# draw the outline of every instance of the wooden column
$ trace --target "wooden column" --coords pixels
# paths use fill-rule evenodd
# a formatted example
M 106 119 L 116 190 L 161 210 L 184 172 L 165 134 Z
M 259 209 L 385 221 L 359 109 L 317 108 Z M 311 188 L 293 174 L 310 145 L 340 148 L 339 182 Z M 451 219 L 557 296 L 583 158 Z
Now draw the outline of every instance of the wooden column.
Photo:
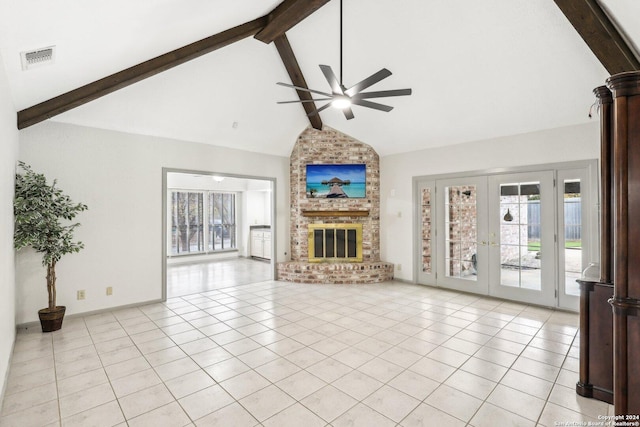
M 613 308 L 614 320 L 614 403 L 616 415 L 640 414 L 640 209 L 640 71 L 615 74 L 606 81 L 613 94 L 614 162 L 614 266 L 614 296 L 609 301 Z
M 613 284 L 613 257 L 614 251 L 613 230 L 613 212 L 614 208 L 613 191 L 613 122 L 613 99 L 611 91 L 604 85 L 594 89 L 599 109 L 601 136 L 600 177 L 601 187 L 600 216 L 601 230 L 600 253 L 600 283 Z
M 601 236 L 600 281 L 577 280 L 580 286 L 580 371 L 576 391 L 579 395 L 613 403 L 613 318 L 608 300 L 613 294 L 612 274 L 613 244 L 612 232 L 613 228 L 612 214 L 613 202 L 611 197 L 613 169 L 612 152 L 613 142 L 612 125 L 612 95 L 605 85 L 593 90 L 596 96 L 600 119 L 601 135 L 601 199 L 600 210 Z

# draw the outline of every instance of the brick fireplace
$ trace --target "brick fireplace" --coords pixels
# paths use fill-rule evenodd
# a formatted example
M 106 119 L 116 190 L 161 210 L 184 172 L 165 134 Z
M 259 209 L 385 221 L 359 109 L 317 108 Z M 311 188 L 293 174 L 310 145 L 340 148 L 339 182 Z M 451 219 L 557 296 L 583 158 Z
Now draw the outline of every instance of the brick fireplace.
M 380 261 L 380 230 L 379 157 L 371 147 L 335 130 L 326 127 L 321 131 L 308 127 L 298 138 L 290 158 L 290 196 L 291 208 L 290 213 L 291 261 L 277 264 L 278 280 L 306 283 L 375 283 L 393 279 L 393 264 Z M 364 198 L 318 198 L 308 197 L 306 186 L 306 164 L 366 164 L 366 194 Z M 310 263 L 309 250 L 309 233 L 316 229 L 324 229 L 328 223 L 334 228 L 356 224 L 361 228 L 361 261 L 346 260 L 330 257 L 322 260 L 314 259 Z

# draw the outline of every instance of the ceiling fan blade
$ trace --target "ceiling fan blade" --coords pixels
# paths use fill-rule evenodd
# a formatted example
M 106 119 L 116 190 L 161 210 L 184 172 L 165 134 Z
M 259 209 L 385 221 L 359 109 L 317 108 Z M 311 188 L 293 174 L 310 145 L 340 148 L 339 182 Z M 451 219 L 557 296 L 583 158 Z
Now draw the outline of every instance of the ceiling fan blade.
M 318 91 L 298 86 L 290 84 L 279 82 L 275 84 L 287 87 L 297 89 L 295 90 L 300 90 L 312 93 L 318 94 L 329 97 L 331 97 L 334 95 L 327 93 Z
M 359 99 L 378 98 L 382 97 L 403 96 L 412 95 L 412 89 L 400 89 L 398 90 L 391 90 L 371 92 L 361 93 L 356 94 L 351 98 Z
M 331 98 L 320 98 L 322 99 L 317 99 L 301 100 L 285 101 L 281 101 L 277 102 L 277 104 L 281 104 L 298 103 L 312 102 L 321 101 L 331 100 Z
M 348 107 L 344 109 L 343 110 L 344 115 L 347 120 L 350 120 L 354 118 L 354 115 L 352 109 L 349 107 Z
M 306 115 L 309 117 L 316 115 L 322 111 L 330 107 L 332 103 L 328 103 L 323 106 L 319 108 L 308 114 Z
M 334 94 L 344 94 L 339 82 L 337 78 L 332 70 L 330 66 L 324 65 L 319 65 L 319 66 L 330 86 Z
M 353 104 L 378 110 L 387 112 L 391 111 L 394 107 L 389 106 L 377 103 L 364 100 L 356 98 L 352 98 L 352 102 Z
M 379 71 L 361 81 L 348 89 L 344 91 L 344 94 L 351 97 L 357 94 L 363 90 L 384 79 L 392 75 L 392 73 L 388 69 L 384 68 Z

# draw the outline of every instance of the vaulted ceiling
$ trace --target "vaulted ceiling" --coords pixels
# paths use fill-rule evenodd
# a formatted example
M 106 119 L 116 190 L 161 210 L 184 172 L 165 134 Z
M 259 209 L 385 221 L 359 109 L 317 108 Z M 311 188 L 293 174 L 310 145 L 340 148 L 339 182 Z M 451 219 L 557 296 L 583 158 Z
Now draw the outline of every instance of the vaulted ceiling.
M 624 56 L 620 44 L 628 46 L 632 64 L 640 44 L 640 3 L 636 0 L 402 0 L 344 0 L 344 83 L 348 87 L 386 66 L 394 74 L 371 88 L 377 90 L 412 87 L 413 96 L 379 100 L 396 108 L 387 113 L 354 106 L 355 119 L 347 121 L 339 111 L 328 109 L 319 114 L 323 123 L 371 145 L 382 155 L 585 123 L 594 98 L 591 90 L 602 84 L 612 71 L 606 61 Z M 282 3 L 278 0 L 153 0 L 94 2 L 78 0 L 0 0 L 0 50 L 16 111 L 28 110 L 33 106 L 136 65 L 237 26 L 265 17 Z M 276 101 L 297 100 L 297 92 L 274 83 L 292 81 L 283 61 L 282 44 L 265 43 L 250 36 L 50 118 L 56 121 L 134 133 L 165 137 L 288 156 L 299 133 L 310 123 L 300 104 L 276 105 Z M 286 32 L 286 38 L 309 88 L 330 91 L 318 64 L 326 64 L 339 69 L 339 1 L 314 1 L 318 9 Z M 25 71 L 21 69 L 20 52 L 56 45 L 55 63 Z M 584 14 L 584 4 L 603 8 L 610 30 L 621 35 L 621 42 L 609 40 L 592 16 Z

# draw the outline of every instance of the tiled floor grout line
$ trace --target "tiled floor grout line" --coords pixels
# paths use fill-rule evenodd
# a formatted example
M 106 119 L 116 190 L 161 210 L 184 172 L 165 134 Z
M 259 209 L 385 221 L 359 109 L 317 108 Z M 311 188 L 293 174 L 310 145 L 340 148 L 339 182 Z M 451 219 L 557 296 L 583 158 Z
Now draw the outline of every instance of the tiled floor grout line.
M 224 388 L 216 379 L 212 377 L 210 373 L 207 372 L 205 368 L 201 366 L 194 360 L 193 361 L 192 355 L 188 354 L 187 353 L 187 357 L 188 357 L 195 363 L 199 366 L 200 370 L 204 371 L 214 382 L 214 384 L 219 386 L 228 393 L 229 393 L 229 391 L 224 389 Z M 224 409 L 224 408 L 233 404 L 234 403 L 236 403 L 243 407 L 243 408 L 249 412 L 249 408 L 245 408 L 238 400 L 235 400 L 235 402 L 229 404 L 219 409 Z M 178 316 L 188 323 L 197 330 L 199 331 L 199 328 L 194 325 L 189 321 L 188 320 L 183 318 L 182 315 L 178 314 Z M 178 403 L 183 409 L 184 411 L 184 408 L 180 403 L 178 398 L 174 396 L 174 397 Z M 193 419 L 187 414 L 188 415 L 192 423 L 194 423 L 198 420 Z M 194 392 L 190 394 L 182 397 L 184 398 L 192 394 L 196 393 L 198 392 Z M 204 333 L 205 337 L 206 337 L 210 339 L 210 337 L 205 334 Z M 202 293 L 198 293 L 197 295 L 202 295 Z M 176 343 L 177 346 L 180 347 L 180 345 Z M 194 307 L 195 307 L 199 309 L 198 307 L 194 305 Z M 197 294 L 190 294 L 192 295 L 196 295 Z M 168 337 L 171 339 L 170 335 Z M 258 391 L 262 390 L 261 388 L 260 390 L 256 390 Z M 168 391 L 171 393 L 171 390 Z M 236 357 L 238 356 L 234 356 L 232 357 Z M 267 387 L 269 386 L 265 386 L 265 388 Z M 184 299 L 183 297 L 180 298 Z M 229 326 L 231 325 L 226 325 Z M 232 378 L 234 377 L 229 377 Z
M 233 397 L 233 402 L 216 410 L 222 409 L 237 403 L 249 413 L 251 408 L 240 402 L 244 398 L 235 398 L 221 383 L 241 375 L 237 373 L 218 382 L 206 368 L 230 359 L 244 363 L 240 357 L 255 350 L 266 349 L 272 352 L 267 346 L 283 340 L 293 340 L 303 347 L 287 353 L 274 352 L 277 356 L 273 361 L 280 359 L 294 363 L 300 371 L 316 376 L 309 368 L 327 359 L 338 360 L 333 357 L 343 350 L 331 353 L 317 350 L 313 347 L 317 342 L 329 339 L 337 341 L 347 346 L 346 349 L 355 349 L 367 354 L 368 360 L 353 366 L 348 363 L 349 371 L 329 381 L 319 377 L 323 384 L 321 389 L 334 384 L 341 379 L 354 372 L 369 377 L 368 373 L 359 370 L 370 361 L 380 360 L 396 365 L 380 356 L 393 349 L 400 349 L 414 353 L 400 345 L 414 339 L 423 340 L 434 346 L 428 352 L 417 354 L 418 360 L 407 365 L 397 365 L 400 369 L 392 376 L 385 379 L 373 378 L 381 384 L 361 398 L 353 396 L 356 402 L 335 418 L 341 417 L 360 405 L 368 406 L 366 400 L 384 387 L 389 387 L 418 401 L 412 411 L 423 405 L 429 405 L 427 399 L 457 373 L 472 375 L 492 383 L 491 388 L 482 399 L 454 387 L 459 392 L 479 400 L 479 404 L 468 419 L 460 421 L 470 426 L 485 404 L 495 405 L 488 400 L 499 385 L 510 388 L 502 383 L 509 372 L 513 371 L 528 375 L 551 384 L 545 399 L 541 399 L 544 403 L 535 423 L 540 425 L 545 407 L 549 404 L 551 395 L 558 382 L 577 340 L 577 328 L 572 335 L 554 331 L 553 327 L 545 329 L 547 325 L 554 326 L 550 321 L 554 315 L 555 311 L 548 311 L 544 320 L 536 320 L 542 323 L 535 327 L 535 334 L 526 333 L 526 327 L 533 329 L 532 323 L 538 318 L 535 307 L 501 301 L 494 301 L 481 297 L 473 299 L 468 296 L 461 298 L 462 304 L 455 302 L 459 295 L 453 292 L 437 294 L 437 298 L 433 297 L 434 291 L 421 296 L 425 300 L 433 299 L 429 305 L 418 301 L 411 302 L 411 298 L 421 292 L 411 292 L 389 291 L 365 298 L 357 295 L 352 288 L 337 294 L 347 295 L 357 308 L 350 311 L 346 304 L 324 312 L 343 313 L 332 320 L 325 320 L 318 317 L 318 308 L 304 303 L 301 292 L 284 285 L 279 288 L 278 282 L 262 282 L 258 284 L 250 284 L 213 291 L 209 291 L 173 298 L 162 305 L 165 309 L 152 312 L 143 310 L 144 306 L 138 308 L 140 316 L 118 317 L 119 310 L 109 312 L 132 345 L 126 347 L 135 347 L 145 361 L 160 379 L 160 383 L 167 389 L 173 399 L 171 403 L 177 403 L 193 424 L 201 418 L 193 419 L 179 400 L 199 392 L 194 390 L 179 398 L 167 385 L 166 381 L 161 377 L 157 368 L 169 362 L 152 365 L 149 355 L 164 349 L 144 353 L 140 345 L 145 343 L 134 340 L 133 336 L 157 330 L 172 342 L 171 348 L 175 347 L 185 354 L 180 360 L 188 359 L 199 368 L 194 372 L 202 372 L 212 380 L 214 385 L 219 386 Z M 418 373 L 410 369 L 419 361 L 426 359 L 443 363 L 437 359 L 433 359 L 428 355 L 440 349 L 464 355 L 464 360 L 454 366 L 450 365 L 453 370 L 444 378 L 434 381 L 438 384 L 420 400 L 389 383 L 405 373 Z M 204 351 L 185 350 L 183 346 L 201 339 L 210 340 L 216 347 L 224 350 L 226 346 L 247 339 L 256 343 L 257 347 L 247 351 L 229 352 L 229 358 L 217 361 L 211 365 L 199 365 L 194 357 Z M 465 364 L 473 359 L 488 363 L 495 363 L 478 354 L 484 349 L 503 352 L 514 356 L 508 367 L 501 363 L 495 365 L 505 369 L 498 377 L 487 378 L 471 370 L 464 370 Z M 521 358 L 550 366 L 556 370 L 553 381 L 523 371 L 521 367 L 513 368 Z M 401 336 L 397 342 L 388 337 L 389 341 L 377 339 L 383 345 L 376 350 L 372 347 L 366 350 L 366 345 L 357 346 L 369 340 L 376 340 L 376 334 L 363 333 L 362 325 L 368 323 L 369 316 L 376 316 L 379 321 L 369 324 L 373 327 L 367 331 L 391 332 Z M 221 324 L 242 335 L 223 344 L 219 344 L 213 337 L 224 332 L 208 335 L 200 329 L 214 324 Z M 322 359 L 305 366 L 299 365 L 289 359 L 290 354 L 303 349 L 322 354 Z M 51 334 L 51 346 L 53 354 L 53 367 L 57 393 L 58 421 L 62 424 L 62 416 L 58 368 L 56 361 L 56 337 Z M 282 334 L 276 341 L 257 341 L 253 338 L 263 332 L 273 332 L 277 334 L 283 324 L 299 327 L 299 331 Z M 313 409 L 302 402 L 304 398 L 298 399 L 285 390 L 281 390 L 294 402 L 258 422 L 259 426 L 297 404 L 315 413 Z M 92 346 L 100 362 L 101 369 L 106 372 L 107 367 L 95 341 L 96 337 L 86 318 L 81 318 Z M 329 305 L 332 301 L 327 297 L 330 293 L 318 287 L 310 287 L 309 292 L 318 305 Z M 551 358 L 549 362 L 531 358 L 532 354 L 526 353 L 529 348 L 544 352 L 552 356 L 557 355 L 562 356 L 562 361 L 557 367 Z M 155 328 L 134 333 L 129 332 L 139 323 L 131 323 L 126 320 L 144 316 L 145 322 L 152 324 Z M 339 332 L 327 335 L 328 328 L 319 333 L 306 325 L 313 325 L 315 321 L 334 326 Z M 167 319 L 174 316 L 181 320 L 177 324 L 188 325 L 189 329 L 172 328 L 177 332 L 166 331 L 174 324 L 162 325 L 161 319 Z M 348 343 L 333 337 L 344 332 L 362 335 L 360 341 Z M 196 330 L 202 337 L 194 338 L 179 344 L 174 336 Z M 268 330 L 257 333 L 241 333 L 242 327 L 251 325 L 260 325 Z M 257 390 L 253 390 L 251 394 L 272 386 L 279 387 L 277 383 L 294 375 L 290 373 L 284 377 L 274 381 L 265 377 L 268 384 Z M 572 336 L 570 345 L 544 335 L 543 331 L 568 337 Z M 499 345 L 502 341 L 521 346 L 517 354 L 507 351 Z M 311 331 L 323 336 L 320 340 L 310 340 L 301 336 L 296 339 L 297 335 L 305 334 Z M 257 369 L 271 362 L 257 364 L 254 362 L 248 365 L 248 371 L 262 376 Z M 264 312 L 273 315 L 262 320 L 254 320 L 250 315 Z M 212 316 L 217 322 L 204 325 L 196 320 Z M 551 350 L 543 343 L 548 341 L 550 347 L 558 343 L 559 348 L 567 348 L 561 353 Z M 425 327 L 410 323 L 409 319 L 417 321 L 420 317 L 430 324 Z M 431 335 L 437 342 L 432 342 L 419 334 L 430 331 L 439 335 Z M 519 317 L 533 319 L 529 324 L 516 322 Z M 201 300 L 206 298 L 217 305 L 204 308 L 199 306 L 209 304 Z M 400 425 L 413 413 L 409 412 L 394 424 Z M 195 317 L 189 314 L 200 311 L 207 313 L 204 317 Z M 481 339 L 488 338 L 482 343 L 470 339 L 474 334 Z M 469 345 L 472 353 L 463 350 L 460 343 Z M 157 408 L 136 415 L 131 419 L 154 412 Z M 159 313 L 168 310 L 167 316 L 157 317 L 152 313 Z M 109 386 L 114 390 L 111 376 L 106 375 Z M 116 401 L 124 415 L 120 400 L 124 395 L 120 397 L 116 396 Z M 387 418 L 389 417 L 375 408 L 369 407 L 373 411 Z M 489 327 L 495 329 L 491 335 L 474 329 L 490 331 Z M 500 409 L 515 415 L 522 416 L 499 406 Z M 242 318 L 252 321 L 244 326 Z M 99 343 L 112 341 L 123 337 L 108 339 Z M 519 390 L 539 400 L 538 396 Z M 473 324 L 484 327 L 469 329 Z M 468 331 L 468 335 L 459 336 L 462 331 Z M 417 307 L 413 304 L 430 307 L 426 309 Z M 217 307 L 214 314 L 206 311 Z M 395 332 L 394 328 L 400 327 L 403 332 Z M 295 291 L 288 297 L 284 296 L 291 290 Z M 488 309 L 489 301 L 495 305 Z M 234 311 L 226 316 L 220 314 Z M 246 301 L 254 299 L 255 303 L 250 303 Z M 428 313 L 431 318 L 421 316 Z M 521 340 L 510 340 L 522 336 Z M 335 421 L 324 421 L 329 425 Z M 503 340 L 490 343 L 494 339 Z M 505 331 L 502 337 L 497 336 Z M 389 301 L 382 303 L 387 297 Z M 518 306 L 519 310 L 511 309 Z M 251 311 L 255 308 L 260 311 Z M 527 314 L 529 308 L 533 309 Z M 385 350 L 379 351 L 384 346 Z
M 488 403 L 487 401 L 493 391 L 497 388 L 500 383 L 500 381 L 512 367 L 515 363 L 515 359 L 500 378 L 500 380 L 494 382 L 496 383 L 495 384 L 491 390 L 487 395 L 483 401 L 483 403 Z M 456 368 L 456 370 L 449 375 L 449 377 L 442 382 L 443 385 L 446 381 L 446 380 L 452 376 L 461 369 L 462 364 L 461 366 Z M 482 406 L 481 404 L 474 412 L 472 416 L 468 420 L 472 420 L 479 411 Z M 469 358 L 473 357 L 473 356 L 481 350 L 481 349 L 485 347 L 483 346 L 471 355 L 469 355 Z M 467 426 L 470 425 L 470 421 L 466 421 L 462 420 L 461 421 L 466 423 Z M 518 354 L 519 358 L 524 350 L 524 349 Z M 425 402 L 428 397 L 428 396 L 421 402 L 425 403 L 427 402 Z M 445 342 L 445 343 L 455 336 L 455 335 L 451 337 Z M 503 326 L 501 329 L 500 327 L 500 331 L 504 330 Z M 494 335 L 491 337 L 495 337 L 495 333 Z M 462 329 L 465 330 L 466 328 Z M 409 415 L 408 413 L 407 418 Z M 431 394 L 433 393 L 432 391 Z M 476 396 L 471 396 L 474 397 Z
M 577 330 L 576 332 L 573 336 L 572 342 L 570 346 L 569 347 L 569 351 L 564 355 L 562 363 L 555 378 L 553 383 L 553 387 L 550 389 L 548 394 L 545 400 L 545 404 L 546 406 L 549 402 L 549 398 L 550 398 L 553 391 L 553 389 L 556 385 L 564 364 L 569 356 L 568 357 L 569 352 L 575 341 L 578 334 Z M 536 425 L 540 423 L 540 420 L 542 416 L 542 411 L 538 416 L 537 420 L 536 421 Z
M 450 375 L 454 375 L 452 374 L 454 373 L 461 368 L 458 367 L 456 371 L 455 371 Z M 424 402 L 428 396 L 426 397 L 424 397 L 426 398 L 421 401 L 423 404 Z M 375 392 L 374 390 L 373 392 L 372 392 L 367 396 L 369 396 Z M 498 383 L 496 383 L 495 387 L 494 385 L 494 390 L 496 386 L 497 388 Z M 363 399 L 359 401 L 361 402 L 359 403 L 361 403 L 365 400 Z M 385 385 L 389 383 L 388 382 L 386 383 L 385 384 Z M 454 338 L 452 337 L 448 339 Z M 470 355 L 470 357 L 472 356 L 474 355 Z M 399 374 L 395 376 L 401 375 Z M 309 346 L 306 347 L 309 348 Z M 356 368 L 355 368 L 356 370 L 358 369 Z M 446 341 L 445 340 L 445 342 L 446 342 Z M 523 349 L 523 351 L 524 351 L 524 350 Z M 427 356 L 428 356 L 428 355 L 427 354 Z M 408 370 L 408 369 L 407 368 L 407 370 Z M 346 375 L 346 374 L 345 373 L 345 375 Z M 394 376 L 394 378 L 395 378 L 395 377 Z M 337 379 L 336 380 L 337 382 Z M 445 381 L 446 381 L 446 380 L 445 379 Z M 391 385 L 391 387 L 392 387 L 392 386 Z M 488 397 L 488 396 L 487 395 L 487 397 Z M 366 397 L 365 396 L 365 398 L 366 398 Z M 485 400 L 486 402 L 486 399 Z M 405 418 L 406 418 L 406 417 L 405 416 Z
M 114 394 L 116 402 L 124 417 L 124 411 L 121 405 L 120 398 L 119 400 L 117 396 L 113 387 L 112 380 L 106 373 L 106 367 L 96 347 L 96 352 L 100 360 L 101 368 L 105 371 L 105 375 L 110 386 Z M 85 326 L 86 326 L 94 346 L 95 348 L 95 342 L 88 326 L 85 320 Z M 120 321 L 116 316 L 116 321 L 124 331 L 124 326 L 120 322 Z M 127 337 L 131 338 L 130 336 L 127 332 Z M 128 424 L 126 418 L 124 422 Z M 62 426 L 62 420 L 61 423 Z
M 492 393 L 493 393 L 500 383 L 500 379 L 501 380 L 506 376 L 508 371 L 514 367 L 512 366 L 516 363 L 517 359 L 518 358 L 516 358 L 507 369 L 507 370 L 496 383 L 494 387 L 493 387 L 491 391 L 484 400 L 483 403 L 489 403 L 491 402 L 487 402 Z M 480 405 L 473 415 L 470 419 L 470 420 L 474 418 L 477 413 L 479 412 L 482 405 Z M 521 357 L 524 352 L 528 343 L 523 350 L 518 354 L 518 357 Z M 529 342 L 530 343 L 532 339 L 533 341 L 533 336 Z M 499 330 L 504 330 L 504 327 Z M 536 423 L 537 425 L 537 421 L 536 419 Z M 469 423 L 466 424 L 469 425 Z
M 201 366 L 194 360 L 193 361 L 192 355 L 185 353 L 190 360 L 191 360 L 199 366 L 200 370 L 204 371 L 215 383 L 215 384 L 220 386 L 224 389 L 225 388 L 221 386 L 219 382 L 208 373 L 205 368 Z M 183 318 L 184 317 L 180 314 L 175 314 L 194 328 L 199 331 L 199 328 L 194 325 L 188 320 Z M 169 390 L 169 391 L 173 396 L 178 404 L 184 409 L 184 408 L 180 403 L 179 399 Z M 187 413 L 187 415 L 193 424 L 196 420 L 192 419 Z M 197 293 L 199 294 L 191 294 L 186 296 L 201 295 L 203 294 L 201 293 Z M 155 373 L 158 374 L 155 367 L 151 366 Z M 234 404 L 232 403 L 229 404 L 219 409 L 222 409 L 227 406 Z M 145 356 L 143 353 L 143 358 L 144 356 L 148 363 L 149 361 Z M 157 325 L 158 324 L 154 321 L 150 319 L 153 323 Z M 174 342 L 176 346 L 180 347 L 180 345 Z M 236 400 L 236 403 L 240 404 L 242 407 L 242 404 Z M 206 337 L 210 339 L 210 337 L 205 334 L 205 338 Z M 171 339 L 171 335 L 167 335 L 168 338 Z M 191 394 L 183 396 L 183 398 L 189 396 Z M 162 329 L 163 328 L 158 326 L 161 331 Z M 180 297 L 180 298 L 184 300 L 184 297 Z M 201 309 L 196 306 L 193 306 L 199 309 Z M 196 393 L 198 392 L 194 392 L 190 394 Z M 163 365 L 159 365 L 157 366 L 161 366 Z M 163 379 L 163 383 L 164 385 L 164 381 Z M 229 392 L 225 390 L 227 393 Z
M 283 412 L 291 406 L 296 405 L 294 404 L 298 403 L 301 405 L 307 407 L 301 402 L 297 401 L 294 397 L 290 395 L 285 391 L 283 390 L 284 393 L 288 395 L 293 399 L 295 400 L 295 402 L 287 407 L 285 408 L 284 408 L 275 414 L 270 417 L 271 418 L 276 417 L 278 414 Z M 265 365 L 263 364 L 264 365 L 259 365 L 255 367 L 251 367 L 251 370 L 255 371 L 256 368 Z M 239 404 L 245 408 L 245 410 L 249 411 L 249 408 L 244 407 L 241 402 L 238 402 L 238 405 Z M 273 383 L 269 380 L 267 379 L 270 383 L 270 385 L 273 385 L 277 387 L 277 385 Z M 268 387 L 270 386 L 268 385 L 263 388 L 257 391 L 263 390 Z M 306 344 L 304 348 L 310 348 Z M 300 369 L 306 371 L 305 367 Z M 308 407 L 307 409 L 311 411 L 310 407 L 309 409 Z M 250 336 L 247 336 L 247 338 L 250 338 Z M 265 346 L 261 346 L 265 348 L 267 347 Z M 259 375 L 260 375 L 257 371 L 256 373 Z M 217 381 L 215 382 L 218 384 L 219 384 Z M 234 357 L 238 357 L 239 355 L 238 356 L 234 356 Z M 313 375 L 312 373 L 309 374 Z M 221 387 L 225 388 L 222 386 L 221 386 Z
M 49 337 L 51 338 L 52 354 L 54 374 L 55 381 L 56 387 L 56 397 L 59 417 L 57 418 L 61 426 L 62 424 L 62 414 L 60 402 L 60 393 L 59 388 L 58 373 L 56 361 L 55 342 L 53 334 Z
M 462 368 L 458 367 L 451 375 L 452 375 L 456 372 Z M 495 386 L 496 388 L 498 384 L 496 381 L 496 384 L 493 389 L 491 390 L 495 389 Z M 451 339 L 452 337 L 453 339 L 453 336 L 451 337 L 446 341 L 445 342 L 445 343 Z M 423 403 L 426 399 L 426 396 L 425 399 L 422 400 Z M 522 351 L 519 355 L 519 356 L 522 355 Z M 504 330 L 504 326 L 503 328 L 500 330 Z M 373 391 L 370 395 L 374 393 Z M 362 400 L 359 402 L 362 403 Z M 474 355 L 470 355 L 470 357 L 472 356 Z M 483 401 L 486 401 L 486 397 L 485 400 Z M 428 355 L 429 354 L 425 355 L 428 356 Z M 532 338 L 533 340 L 533 337 Z M 526 346 L 525 347 L 526 349 Z M 445 380 L 446 382 L 446 379 Z M 487 397 L 488 399 L 488 396 Z
M 498 386 L 500 384 L 500 380 L 505 377 L 509 369 L 513 369 L 513 365 L 514 365 L 517 359 L 509 366 L 507 370 L 496 383 L 493 387 L 491 391 L 483 401 L 483 403 L 489 403 L 488 399 Z M 529 341 L 518 355 L 518 357 L 527 357 L 523 355 L 523 354 L 526 349 L 530 344 L 531 342 L 537 335 L 547 322 L 546 320 L 542 326 L 538 328 L 538 330 L 535 335 L 533 335 Z M 568 351 L 563 358 L 563 362 L 559 368 L 555 379 L 553 383 L 554 387 L 559 376 L 562 368 L 561 368 L 564 363 L 568 357 Z M 553 388 L 552 386 L 545 400 L 545 405 L 547 404 Z M 513 321 L 513 319 L 500 329 L 500 331 L 505 330 L 505 327 Z M 540 413 L 535 422 L 538 424 L 540 420 L 542 413 Z M 462 368 L 458 367 L 448 378 L 449 378 Z M 478 413 L 478 412 L 482 406 L 479 406 L 477 410 L 475 411 L 474 415 Z M 572 344 L 575 340 L 577 333 L 573 335 Z M 469 356 L 472 357 L 481 350 L 479 349 L 472 355 Z M 524 309 L 517 313 L 521 314 Z M 453 335 L 449 340 L 454 337 Z M 518 317 L 514 316 L 514 319 Z M 473 415 L 472 417 L 469 419 L 473 419 Z M 496 334 L 492 335 L 495 337 Z M 446 380 L 442 382 L 444 383 L 446 381 Z
M 306 346 L 303 348 L 311 348 L 310 346 L 303 343 L 300 343 Z M 345 374 L 335 380 L 334 381 L 334 382 L 343 377 L 347 375 L 348 374 Z M 354 405 L 355 407 L 358 403 L 362 403 L 364 399 L 363 399 L 359 401 Z M 260 365 L 253 368 L 251 369 L 254 370 L 254 372 L 257 367 L 263 366 L 264 365 Z M 376 391 L 372 391 L 369 395 L 365 396 L 365 398 L 374 393 Z M 308 372 L 306 368 L 303 368 L 301 369 L 307 372 Z M 273 418 L 279 414 L 277 413 L 272 416 Z M 281 412 L 287 409 L 288 408 L 285 408 L 280 411 Z M 299 403 L 304 406 L 304 404 L 299 402 L 297 403 Z M 312 376 L 314 374 L 310 372 L 309 372 Z M 290 339 L 294 339 L 295 341 L 295 337 Z M 331 383 L 328 383 L 328 385 L 331 385 Z M 306 408 L 310 410 L 312 409 L 308 408 Z M 356 369 L 353 370 L 357 370 L 357 367 Z M 276 384 L 271 383 L 274 385 Z M 267 385 L 265 388 L 268 387 Z M 292 397 L 293 399 L 293 396 L 289 396 Z M 285 393 L 287 392 L 285 391 L 284 391 Z

